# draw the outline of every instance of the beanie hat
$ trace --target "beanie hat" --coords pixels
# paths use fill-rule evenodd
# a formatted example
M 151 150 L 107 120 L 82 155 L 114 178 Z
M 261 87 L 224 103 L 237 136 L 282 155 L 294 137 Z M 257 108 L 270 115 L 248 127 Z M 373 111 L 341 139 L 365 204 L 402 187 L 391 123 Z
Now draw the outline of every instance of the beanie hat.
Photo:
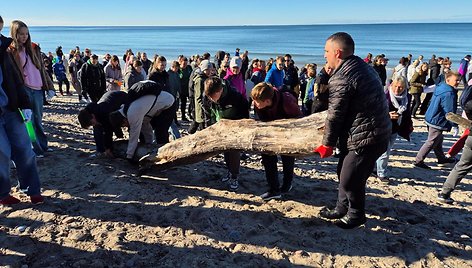
M 241 68 L 242 62 L 241 58 L 239 57 L 233 57 L 230 62 L 230 66 L 231 68 L 236 67 Z
M 206 69 L 212 68 L 212 65 L 210 61 L 208 60 L 203 60 L 200 64 L 200 69 L 203 71 L 208 70 Z

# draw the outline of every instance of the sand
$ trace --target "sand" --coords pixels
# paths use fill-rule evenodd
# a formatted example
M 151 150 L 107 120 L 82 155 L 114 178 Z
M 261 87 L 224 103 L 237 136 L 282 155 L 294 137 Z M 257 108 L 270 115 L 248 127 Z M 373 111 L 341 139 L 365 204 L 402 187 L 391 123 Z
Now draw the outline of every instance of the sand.
M 94 159 L 89 157 L 94 151 L 92 131 L 80 129 L 76 119 L 78 109 L 83 106 L 75 97 L 56 97 L 45 109 L 44 124 L 54 152 L 47 153 L 45 158 L 37 160 L 46 203 L 34 206 L 14 188 L 13 193 L 25 202 L 13 207 L 0 207 L 0 266 L 5 267 L 455 267 L 472 267 L 472 202 L 472 186 L 470 180 L 464 180 L 452 196 L 457 201 L 450 206 L 436 202 L 437 193 L 453 165 L 438 167 L 432 153 L 426 162 L 433 170 L 424 170 L 412 167 L 414 156 L 427 135 L 423 120 L 414 120 L 415 130 L 411 143 L 400 139 L 394 147 L 392 159 L 391 184 L 387 185 L 372 177 L 368 180 L 367 199 L 368 221 L 365 226 L 352 230 L 342 230 L 318 216 L 322 207 L 334 205 L 337 197 L 336 167 L 337 159 L 332 157 L 324 161 L 316 157 L 296 160 L 294 189 L 281 200 L 263 201 L 257 196 L 266 191 L 266 183 L 259 155 L 253 155 L 242 164 L 239 191 L 231 192 L 218 179 L 226 173 L 221 155 L 197 164 L 174 168 L 166 171 L 149 171 L 144 177 L 137 177 L 135 168 L 122 159 Z M 444 147 L 449 147 L 455 139 L 447 134 Z M 15 172 L 12 168 L 12 182 L 16 185 Z

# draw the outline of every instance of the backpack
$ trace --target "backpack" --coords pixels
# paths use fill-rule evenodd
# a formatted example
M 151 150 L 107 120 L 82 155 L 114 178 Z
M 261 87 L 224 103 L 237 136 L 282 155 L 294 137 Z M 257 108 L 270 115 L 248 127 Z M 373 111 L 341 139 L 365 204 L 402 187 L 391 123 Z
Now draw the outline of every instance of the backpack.
M 467 86 L 462 92 L 460 99 L 460 105 L 464 110 L 465 105 L 468 101 L 472 99 L 472 86 Z
M 136 100 L 146 95 L 150 95 L 159 96 L 163 89 L 159 84 L 153 81 L 149 80 L 145 80 L 136 83 L 129 88 L 128 91 L 128 100 L 124 107 L 124 114 L 127 114 L 127 112 L 131 103 Z

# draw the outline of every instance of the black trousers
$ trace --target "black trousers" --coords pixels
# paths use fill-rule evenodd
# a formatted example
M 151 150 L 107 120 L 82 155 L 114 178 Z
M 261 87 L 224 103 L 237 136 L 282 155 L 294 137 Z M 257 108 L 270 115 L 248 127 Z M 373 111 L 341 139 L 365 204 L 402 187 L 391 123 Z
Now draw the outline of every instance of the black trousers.
M 187 100 L 188 96 L 182 95 L 180 97 L 180 107 L 181 115 L 182 119 L 186 118 L 186 114 L 185 113 L 187 104 Z
M 159 115 L 152 118 L 150 123 L 154 131 L 156 142 L 158 144 L 164 144 L 169 142 L 169 135 L 168 130 L 174 119 L 177 105 L 175 103 L 171 107 L 161 112 Z
M 420 111 L 419 114 L 421 115 L 425 115 L 426 112 L 429 106 L 430 101 L 432 97 L 433 93 L 431 92 L 432 93 L 427 93 L 420 107 Z
M 350 217 L 361 217 L 365 216 L 365 192 L 367 180 L 373 170 L 376 160 L 387 150 L 388 141 L 384 142 L 385 143 L 364 147 L 357 150 L 341 150 L 341 152 L 337 168 L 337 172 L 339 180 L 337 210 L 341 212 L 347 212 Z
M 277 167 L 278 157 L 277 155 L 272 155 L 262 154 L 262 163 L 265 169 L 266 179 L 268 183 L 270 192 L 276 193 L 280 192 L 280 186 L 278 178 L 278 171 Z M 282 155 L 281 157 L 283 165 L 283 184 L 286 185 L 292 184 L 294 167 L 295 158 L 290 156 L 286 156 Z
M 415 93 L 410 95 L 414 96 L 413 97 L 413 100 L 411 104 L 411 114 L 413 117 L 416 116 L 417 111 L 421 104 L 421 93 Z

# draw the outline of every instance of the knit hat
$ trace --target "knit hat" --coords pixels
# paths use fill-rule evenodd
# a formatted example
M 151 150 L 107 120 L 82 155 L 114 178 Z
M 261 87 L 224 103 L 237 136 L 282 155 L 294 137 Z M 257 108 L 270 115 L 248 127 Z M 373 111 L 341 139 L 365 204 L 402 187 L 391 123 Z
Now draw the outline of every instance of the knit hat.
M 212 68 L 212 63 L 208 60 L 203 60 L 200 64 L 200 68 L 203 72 L 204 71 L 208 69 Z
M 241 68 L 242 62 L 241 58 L 239 57 L 233 57 L 230 62 L 230 66 L 231 68 L 236 67 Z

